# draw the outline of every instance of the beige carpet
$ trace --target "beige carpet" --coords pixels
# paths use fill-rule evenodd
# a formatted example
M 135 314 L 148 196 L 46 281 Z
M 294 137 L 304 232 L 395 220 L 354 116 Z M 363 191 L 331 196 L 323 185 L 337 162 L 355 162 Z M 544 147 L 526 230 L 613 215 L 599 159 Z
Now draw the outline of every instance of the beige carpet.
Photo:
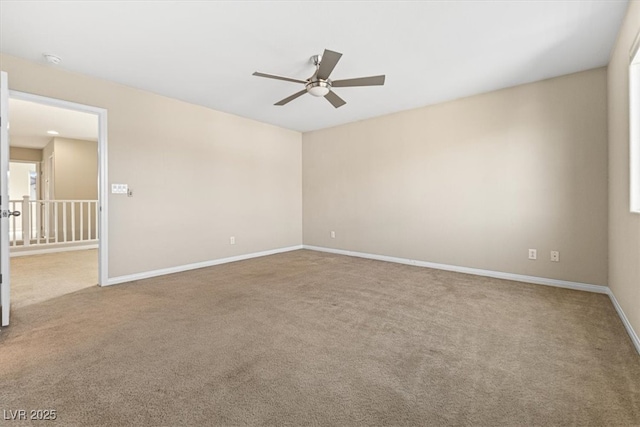
M 627 426 L 640 424 L 640 360 L 607 296 L 302 250 L 105 288 L 91 287 L 69 295 L 14 310 L 13 325 L 0 334 L 0 409 L 56 409 L 59 420 L 36 425 L 101 426 L 307 425 L 534 426 Z
M 25 256 L 11 258 L 11 301 L 13 308 L 17 308 L 28 305 L 41 302 L 83 289 L 92 286 L 97 286 L 98 280 L 98 258 L 97 249 L 84 250 Z

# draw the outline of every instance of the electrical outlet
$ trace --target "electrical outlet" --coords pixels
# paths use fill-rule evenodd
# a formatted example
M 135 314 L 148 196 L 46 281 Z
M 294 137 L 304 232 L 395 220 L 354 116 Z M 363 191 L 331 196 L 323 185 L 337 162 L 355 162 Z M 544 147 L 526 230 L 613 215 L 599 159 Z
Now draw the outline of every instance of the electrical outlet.
M 559 251 L 551 251 L 550 256 L 550 260 L 553 262 L 559 262 Z
M 528 258 L 531 260 L 536 260 L 537 258 L 537 250 L 535 249 L 529 249 L 528 254 Z
M 230 238 L 230 243 L 231 245 L 235 245 L 235 238 L 236 237 L 232 236 Z
M 335 238 L 336 236 L 336 235 L 335 231 L 331 231 L 330 234 L 331 238 Z

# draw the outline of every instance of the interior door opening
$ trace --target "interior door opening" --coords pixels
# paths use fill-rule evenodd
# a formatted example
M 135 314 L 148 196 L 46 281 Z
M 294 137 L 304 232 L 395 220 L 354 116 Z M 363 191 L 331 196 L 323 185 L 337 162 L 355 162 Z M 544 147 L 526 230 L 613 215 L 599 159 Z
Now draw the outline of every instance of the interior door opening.
M 13 311 L 28 305 L 41 303 L 91 286 L 107 284 L 106 184 L 106 110 L 20 92 L 9 91 L 8 109 L 10 122 L 7 153 L 0 161 L 9 163 L 7 205 L 10 212 L 21 212 L 20 216 L 12 215 L 8 220 L 8 235 L 1 238 L 8 240 L 10 296 Z

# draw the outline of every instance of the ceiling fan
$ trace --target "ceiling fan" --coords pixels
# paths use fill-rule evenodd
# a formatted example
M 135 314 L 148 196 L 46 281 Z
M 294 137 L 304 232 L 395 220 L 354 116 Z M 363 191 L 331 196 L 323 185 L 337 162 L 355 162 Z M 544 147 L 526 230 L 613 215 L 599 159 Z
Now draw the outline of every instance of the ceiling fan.
M 385 75 L 356 78 L 332 81 L 328 78 L 343 54 L 325 49 L 323 55 L 315 55 L 311 57 L 311 60 L 316 67 L 316 70 L 312 76 L 304 80 L 257 72 L 252 73 L 256 76 L 304 84 L 306 88 L 274 104 L 278 106 L 282 106 L 307 93 L 317 97 L 325 97 L 336 109 L 347 103 L 332 90 L 332 88 L 341 87 L 374 86 L 383 85 L 385 81 Z

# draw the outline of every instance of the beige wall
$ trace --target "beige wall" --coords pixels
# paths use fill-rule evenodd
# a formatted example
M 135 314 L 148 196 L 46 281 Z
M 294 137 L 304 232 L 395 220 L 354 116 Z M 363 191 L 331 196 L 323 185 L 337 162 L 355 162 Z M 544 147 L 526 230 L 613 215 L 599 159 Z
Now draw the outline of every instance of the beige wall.
M 51 140 L 43 150 L 43 156 L 46 160 L 42 162 L 43 180 L 42 198 L 47 199 L 46 189 L 49 185 L 48 178 L 52 180 L 51 192 L 48 198 L 52 200 L 98 200 L 98 144 L 93 141 L 89 141 L 56 137 Z M 66 215 L 58 215 L 57 241 L 70 241 L 78 238 L 87 239 L 96 239 L 97 233 L 95 225 L 97 221 L 95 205 L 65 202 Z M 53 173 L 49 176 L 49 156 L 53 159 L 52 169 Z M 54 219 L 51 218 L 50 230 L 54 230 Z M 87 226 L 87 218 L 91 218 L 91 227 Z M 67 232 L 66 238 L 62 236 L 66 228 Z M 71 210 L 75 211 L 72 218 Z M 75 221 L 75 228 L 71 225 Z M 64 209 L 60 205 L 58 209 Z
M 17 147 L 10 147 L 10 160 L 15 161 L 42 162 L 42 149 L 36 149 Z
M 101 80 L 3 55 L 0 59 L 0 68 L 8 72 L 10 89 L 106 108 L 108 112 L 108 163 L 109 183 L 127 183 L 134 192 L 134 197 L 109 194 L 109 276 L 114 277 L 301 244 L 301 133 L 280 128 Z M 229 245 L 229 236 L 236 236 L 236 245 Z
M 63 138 L 54 138 L 53 143 L 55 176 L 54 174 L 55 199 L 62 200 L 96 200 L 98 196 L 98 146 L 96 142 Z
M 629 55 L 632 43 L 640 30 L 640 2 L 631 1 L 608 68 L 609 146 L 609 245 L 610 251 L 609 284 L 615 296 L 636 332 L 640 334 L 640 215 L 630 213 L 629 192 L 629 87 L 628 79 Z
M 299 244 L 302 240 L 302 195 L 304 191 L 304 243 L 448 264 L 596 284 L 607 284 L 607 137 L 606 70 L 599 69 L 301 135 L 294 132 L 130 88 L 1 55 L 1 68 L 9 72 L 10 88 L 109 109 L 109 183 L 128 183 L 135 197 L 110 195 L 110 277 L 124 275 Z M 549 250 L 561 251 L 561 263 L 550 263 Z M 527 261 L 527 248 L 538 248 L 538 261 Z M 231 235 L 237 237 L 235 247 L 228 244 Z M 338 232 L 336 240 L 328 237 L 331 230 Z
M 606 70 L 603 68 L 309 133 L 303 134 L 303 240 L 305 244 L 460 266 L 602 285 L 607 284 L 607 115 Z M 551 250 L 560 250 L 560 263 L 552 263 L 549 259 Z M 529 247 L 538 249 L 538 261 L 527 260 Z M 336 230 L 336 239 L 330 238 L 330 230 Z

